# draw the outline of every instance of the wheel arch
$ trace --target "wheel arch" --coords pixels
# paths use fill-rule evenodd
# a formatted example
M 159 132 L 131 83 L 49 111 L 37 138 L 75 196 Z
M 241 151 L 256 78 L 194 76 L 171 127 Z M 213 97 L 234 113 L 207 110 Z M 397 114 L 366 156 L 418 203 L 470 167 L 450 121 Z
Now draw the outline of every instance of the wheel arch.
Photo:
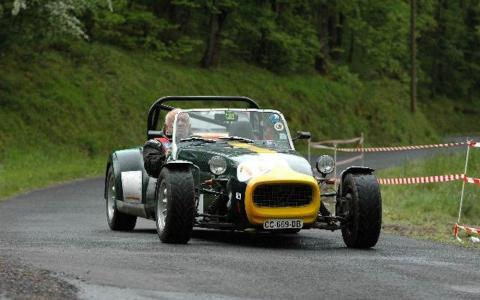
M 341 180 L 340 183 L 343 183 L 345 176 L 347 176 L 349 174 L 356 174 L 371 175 L 376 171 L 373 169 L 368 167 L 360 166 L 351 166 L 342 171 L 340 176 Z M 342 195 L 342 184 L 340 184 L 340 195 Z
M 142 198 L 145 198 L 145 187 L 148 182 L 148 176 L 144 168 L 144 165 L 142 152 L 142 148 L 135 148 L 129 149 L 116 151 L 111 154 L 108 159 L 106 167 L 105 175 L 105 179 L 104 200 L 107 196 L 107 189 L 108 171 L 110 167 L 112 168 L 114 173 L 115 179 L 115 189 L 118 191 L 117 196 L 117 200 L 123 200 L 123 190 L 122 186 L 121 173 L 127 171 L 142 171 Z
M 107 192 L 108 186 L 108 173 L 110 168 L 112 164 L 112 155 L 110 155 L 107 162 L 105 172 L 104 189 L 104 199 L 107 200 L 107 196 L 108 190 Z

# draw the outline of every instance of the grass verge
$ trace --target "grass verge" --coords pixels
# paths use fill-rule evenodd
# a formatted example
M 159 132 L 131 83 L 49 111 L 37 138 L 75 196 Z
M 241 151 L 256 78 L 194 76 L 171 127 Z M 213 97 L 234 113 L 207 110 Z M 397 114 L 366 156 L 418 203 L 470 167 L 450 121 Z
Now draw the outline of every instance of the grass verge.
M 30 49 L 17 49 L 0 57 L 0 146 L 0 199 L 57 182 L 76 178 L 102 175 L 107 156 L 113 150 L 141 145 L 145 138 L 145 122 L 147 109 L 156 98 L 166 95 L 246 95 L 258 100 L 262 107 L 279 109 L 286 115 L 291 131 L 310 130 L 314 140 L 358 136 L 362 131 L 371 145 L 386 144 L 390 145 L 437 141 L 440 133 L 422 111 L 429 111 L 429 106 L 421 107 L 416 115 L 409 114 L 408 87 L 400 82 L 386 79 L 363 81 L 343 67 L 335 68 L 327 78 L 316 74 L 280 75 L 246 64 L 233 64 L 209 70 L 159 60 L 154 53 L 127 52 L 113 47 L 79 42 L 34 54 Z M 444 113 L 445 125 L 452 115 L 448 109 Z
M 411 185 L 385 185 L 381 186 L 383 202 L 383 226 L 385 232 L 400 234 L 412 237 L 447 242 L 453 242 L 452 229 L 457 220 L 462 186 L 462 180 L 453 182 Z M 449 155 L 442 155 L 423 161 L 412 161 L 401 167 L 379 171 L 377 176 L 383 178 L 432 176 L 433 175 L 462 174 L 464 170 L 465 155 L 451 154 Z M 480 227 L 480 186 L 466 183 L 461 223 L 474 227 Z M 470 154 L 468 176 L 480 178 L 480 152 L 473 149 Z M 480 249 L 480 244 L 464 243 L 472 246 Z
M 48 49 L 36 54 L 28 49 L 18 49 L 13 53 L 4 53 L 0 58 L 0 155 L 0 199 L 25 191 L 72 178 L 100 175 L 104 172 L 103 163 L 112 150 L 140 145 L 144 142 L 147 109 L 156 98 L 166 95 L 246 95 L 258 100 L 262 107 L 280 109 L 287 117 L 291 131 L 310 130 L 314 139 L 350 137 L 364 132 L 371 139 L 395 144 L 436 138 L 437 134 L 421 111 L 413 117 L 408 110 L 408 90 L 399 82 L 388 80 L 365 82 L 341 67 L 333 71 L 329 79 L 316 74 L 290 75 L 280 75 L 246 64 L 234 64 L 209 70 L 159 60 L 154 53 L 127 52 L 113 47 L 78 42 L 58 49 Z
M 106 157 L 89 157 L 82 153 L 70 148 L 59 148 L 55 147 L 51 149 L 48 147 L 38 151 L 38 149 L 12 149 L 8 152 L 8 156 L 0 169 L 0 201 L 5 199 L 10 196 L 61 182 L 77 179 L 102 175 L 103 170 L 106 162 Z

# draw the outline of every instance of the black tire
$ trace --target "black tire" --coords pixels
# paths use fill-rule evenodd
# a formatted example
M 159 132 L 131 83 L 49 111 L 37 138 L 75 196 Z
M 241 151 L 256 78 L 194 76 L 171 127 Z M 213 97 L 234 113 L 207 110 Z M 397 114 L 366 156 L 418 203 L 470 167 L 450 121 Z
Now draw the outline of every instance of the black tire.
M 106 212 L 107 222 L 111 230 L 118 231 L 132 231 L 136 224 L 137 218 L 136 216 L 128 215 L 118 211 L 115 200 L 116 200 L 115 177 L 112 166 L 110 166 L 107 173 L 106 188 L 107 194 L 106 205 Z
M 156 222 L 157 232 L 161 241 L 165 243 L 186 244 L 190 239 L 193 227 L 195 214 L 195 193 L 193 176 L 189 167 L 181 167 L 183 168 L 169 170 L 168 168 L 163 168 L 158 179 L 156 195 Z
M 347 247 L 352 248 L 370 248 L 376 245 L 381 231 L 382 209 L 382 202 L 379 184 L 374 175 L 358 174 L 347 174 L 342 183 L 342 198 L 337 200 L 337 216 L 344 216 L 348 219 L 342 226 L 342 237 Z

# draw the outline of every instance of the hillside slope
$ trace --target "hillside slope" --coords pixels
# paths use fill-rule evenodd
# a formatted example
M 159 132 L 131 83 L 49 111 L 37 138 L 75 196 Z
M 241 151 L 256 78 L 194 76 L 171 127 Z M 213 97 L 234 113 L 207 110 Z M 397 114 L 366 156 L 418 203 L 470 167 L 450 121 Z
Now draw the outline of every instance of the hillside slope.
M 245 64 L 230 65 L 211 70 L 165 62 L 158 59 L 151 53 L 135 53 L 125 52 L 108 46 L 80 44 L 56 50 L 47 50 L 39 55 L 23 54 L 20 48 L 17 53 L 0 56 L 0 133 L 0 197 L 8 196 L 27 188 L 36 187 L 66 179 L 102 174 L 104 161 L 113 149 L 141 145 L 145 138 L 146 113 L 149 106 L 156 98 L 166 95 L 244 95 L 256 99 L 262 107 L 279 109 L 284 112 L 292 130 L 311 130 L 314 140 L 357 136 L 363 131 L 370 144 L 396 144 L 434 141 L 439 134 L 421 111 L 413 117 L 408 111 L 408 90 L 406 86 L 391 80 L 363 82 L 341 67 L 332 72 L 331 78 L 325 78 L 313 73 L 306 75 L 279 75 Z

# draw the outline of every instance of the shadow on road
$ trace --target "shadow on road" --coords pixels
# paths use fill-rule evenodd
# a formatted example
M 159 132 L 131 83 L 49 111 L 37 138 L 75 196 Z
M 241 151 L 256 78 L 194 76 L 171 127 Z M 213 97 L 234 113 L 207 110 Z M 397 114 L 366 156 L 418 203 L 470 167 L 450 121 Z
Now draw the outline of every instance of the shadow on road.
M 284 249 L 304 249 L 317 250 L 322 249 L 326 250 L 337 249 L 344 249 L 341 239 L 339 240 L 333 237 L 308 236 L 301 233 L 293 234 L 265 233 L 230 231 L 206 230 L 198 229 L 193 231 L 192 238 L 239 246 Z
M 313 250 L 317 251 L 322 250 L 350 250 L 344 245 L 341 234 L 334 234 L 324 231 L 308 230 L 304 230 L 299 233 L 295 234 L 259 232 L 231 231 L 210 229 L 194 229 L 192 233 L 192 239 L 189 244 L 191 245 L 209 243 L 217 243 L 219 247 L 227 245 L 262 248 L 283 249 L 290 249 Z M 157 234 L 156 229 L 150 228 L 143 228 L 139 229 L 135 229 L 132 233 Z M 375 249 L 369 249 L 365 250 L 353 250 L 360 251 L 375 252 Z M 322 232 L 322 234 L 311 235 L 311 233 Z
M 134 229 L 133 232 L 136 233 L 144 233 L 157 234 L 157 233 L 156 229 Z

